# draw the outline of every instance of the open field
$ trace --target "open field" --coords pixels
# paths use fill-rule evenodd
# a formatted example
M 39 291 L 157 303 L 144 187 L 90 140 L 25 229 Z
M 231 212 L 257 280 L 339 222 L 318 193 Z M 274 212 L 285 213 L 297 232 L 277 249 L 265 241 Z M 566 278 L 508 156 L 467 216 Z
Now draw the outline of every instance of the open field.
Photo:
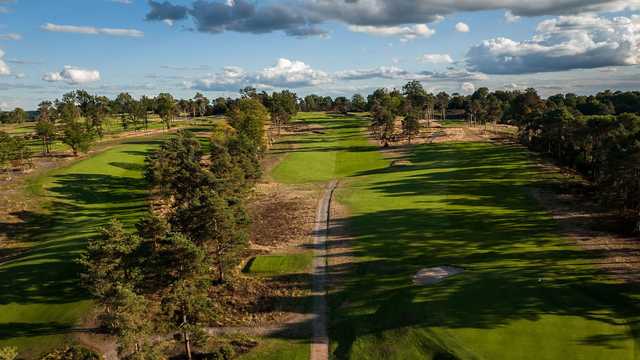
M 97 139 L 100 141 L 105 141 L 117 139 L 123 135 L 142 135 L 148 131 L 157 131 L 164 129 L 164 125 L 160 118 L 154 115 L 149 118 L 148 129 L 144 128 L 143 123 L 136 126 L 130 125 L 126 128 L 124 128 L 120 119 L 115 117 L 108 117 L 103 126 L 104 135 L 102 139 Z M 16 136 L 27 137 L 28 145 L 35 156 L 42 152 L 42 144 L 35 134 L 35 122 L 29 122 L 20 124 L 0 124 L 0 131 L 4 131 L 11 135 Z M 209 123 L 213 120 L 223 119 L 221 117 L 213 116 L 215 117 L 177 118 L 172 125 L 176 127 L 195 126 L 204 122 Z M 59 140 L 54 140 L 51 145 L 51 152 L 69 151 L 69 147 Z
M 350 266 L 334 265 L 331 271 L 343 274 L 340 288 L 334 290 L 330 297 L 330 333 L 333 355 L 337 358 L 377 359 L 402 359 L 415 358 L 442 359 L 452 356 L 463 359 L 548 359 L 569 358 L 592 359 L 636 359 L 638 307 L 638 291 L 631 285 L 626 285 L 605 276 L 596 268 L 597 254 L 580 249 L 558 234 L 558 225 L 535 201 L 530 190 L 552 180 L 557 174 L 542 173 L 522 148 L 485 142 L 427 144 L 414 147 L 406 158 L 411 164 L 395 168 L 368 142 L 360 129 L 367 124 L 359 119 L 334 118 L 319 114 L 305 114 L 304 121 L 323 126 L 325 134 L 311 134 L 289 139 L 294 150 L 272 171 L 276 180 L 289 183 L 324 182 L 334 178 L 342 179 L 337 199 L 351 210 L 351 217 L 336 227 L 345 228 L 353 238 L 349 246 L 341 249 L 355 260 Z M 466 271 L 429 287 L 414 286 L 411 278 L 421 268 L 452 264 Z
M 36 354 L 64 341 L 69 332 L 87 312 L 91 305 L 88 295 L 81 289 L 77 276 L 79 269 L 73 260 L 83 248 L 87 238 L 96 235 L 99 228 L 115 216 L 128 226 L 132 226 L 146 208 L 147 186 L 142 176 L 143 163 L 147 152 L 158 144 L 158 139 L 129 140 L 129 141 L 66 167 L 49 172 L 33 180 L 30 186 L 31 191 L 44 198 L 44 208 L 46 212 L 20 214 L 26 221 L 18 230 L 19 237 L 33 244 L 32 252 L 11 262 L 0 265 L 0 277 L 3 281 L 0 285 L 0 345 L 14 345 L 20 347 L 22 355 Z

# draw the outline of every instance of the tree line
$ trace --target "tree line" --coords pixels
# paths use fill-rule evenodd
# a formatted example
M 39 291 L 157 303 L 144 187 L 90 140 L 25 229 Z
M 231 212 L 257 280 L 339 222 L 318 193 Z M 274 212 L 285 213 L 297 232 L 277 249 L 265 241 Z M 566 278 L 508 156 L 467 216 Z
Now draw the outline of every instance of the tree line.
M 265 149 L 264 125 L 269 119 L 268 111 L 257 99 L 247 98 L 239 99 L 228 112 L 230 125 L 217 125 L 205 145 L 189 131 L 181 130 L 147 158 L 145 176 L 159 199 L 144 218 L 137 222 L 135 233 L 128 233 L 120 222 L 115 220 L 103 230 L 102 236 L 89 241 L 87 251 L 79 261 L 86 268 L 81 279 L 101 305 L 101 321 L 104 326 L 117 336 L 120 355 L 132 359 L 147 359 L 159 354 L 152 340 L 168 333 L 174 333 L 183 344 L 185 354 L 191 359 L 194 345 L 203 346 L 206 342 L 205 327 L 216 319 L 214 302 L 218 301 L 209 295 L 213 287 L 225 286 L 231 276 L 239 255 L 246 247 L 248 218 L 245 207 L 248 192 L 260 175 L 260 159 Z M 228 353 L 232 349 L 220 349 Z
M 576 170 L 596 184 L 598 198 L 605 205 L 615 209 L 634 220 L 635 231 L 640 231 L 640 115 L 640 92 L 617 92 L 607 91 L 589 96 L 580 96 L 573 94 L 558 94 L 545 99 L 541 98 L 535 89 L 527 89 L 523 91 L 490 91 L 486 88 L 480 88 L 470 95 L 440 93 L 429 94 L 418 81 L 411 81 L 399 90 L 377 89 L 369 96 L 366 107 L 371 113 L 371 130 L 386 146 L 402 137 L 409 141 L 420 132 L 421 120 L 425 120 L 428 128 L 432 120 L 446 120 L 449 114 L 461 115 L 470 126 L 484 126 L 501 123 L 517 126 L 519 141 L 530 149 L 548 155 L 561 164 Z M 395 130 L 398 118 L 401 122 L 402 134 L 397 134 Z
M 199 92 L 192 99 L 175 99 L 171 94 L 162 93 L 153 98 L 142 96 L 137 100 L 128 93 L 121 93 L 112 100 L 104 96 L 93 95 L 84 90 L 79 90 L 67 93 L 55 101 L 44 101 L 40 103 L 34 117 L 30 117 L 21 109 L 4 113 L 0 120 L 4 119 L 9 123 L 22 123 L 28 121 L 35 121 L 35 134 L 9 136 L 8 133 L 0 131 L 0 167 L 9 162 L 18 163 L 30 162 L 32 152 L 28 150 L 28 140 L 35 136 L 41 145 L 43 156 L 50 155 L 53 142 L 60 141 L 69 146 L 76 157 L 80 152 L 87 152 L 97 140 L 102 138 L 113 121 L 118 120 L 122 129 L 135 131 L 149 128 L 150 116 L 154 114 L 158 116 L 166 129 L 172 128 L 175 118 L 182 116 L 197 117 L 227 114 L 237 108 L 242 98 L 256 99 L 268 109 L 272 123 L 267 139 L 270 143 L 274 137 L 280 134 L 281 129 L 300 109 L 297 94 L 286 90 L 269 94 L 265 92 L 257 93 L 255 89 L 250 87 L 240 90 L 241 98 L 218 98 L 212 102 Z
M 96 138 L 102 136 L 106 116 L 116 116 L 121 120 L 123 128 L 131 127 L 135 129 L 148 126 L 148 115 L 156 113 L 168 129 L 176 116 L 184 114 L 194 117 L 230 113 L 244 99 L 255 99 L 267 110 L 272 124 L 267 133 L 267 144 L 273 139 L 298 111 L 370 112 L 372 119 L 371 129 L 385 145 L 401 139 L 411 140 L 420 133 L 422 122 L 429 128 L 433 121 L 451 117 L 465 120 L 469 125 L 486 127 L 490 124 L 510 124 L 518 127 L 518 140 L 531 149 L 548 154 L 563 164 L 581 172 L 601 188 L 602 200 L 627 212 L 636 213 L 640 210 L 637 179 L 637 116 L 640 112 L 640 92 L 603 91 L 595 95 L 558 94 L 545 99 L 541 98 L 534 89 L 508 91 L 480 88 L 470 95 L 441 93 L 434 94 L 427 92 L 419 81 L 410 81 L 400 89 L 378 89 L 366 97 L 356 93 L 350 98 L 321 96 L 313 94 L 301 97 L 288 90 L 270 93 L 249 87 L 240 90 L 241 98 L 221 98 L 211 101 L 198 92 L 192 99 L 175 100 L 170 94 L 161 94 L 154 98 L 141 97 L 138 101 L 125 92 L 111 100 L 105 97 L 91 95 L 82 90 L 63 95 L 62 100 L 41 103 L 37 113 L 36 133 L 41 142 L 44 154 L 49 153 L 52 140 L 58 139 L 70 146 L 75 154 L 88 149 Z M 0 147 L 0 162 L 14 161 L 21 162 L 31 155 L 24 143 L 0 133 L 0 141 L 5 145 Z M 395 121 L 401 121 L 402 133 L 396 134 Z M 23 114 L 15 109 L 14 114 Z M 18 119 L 26 116 L 14 115 Z

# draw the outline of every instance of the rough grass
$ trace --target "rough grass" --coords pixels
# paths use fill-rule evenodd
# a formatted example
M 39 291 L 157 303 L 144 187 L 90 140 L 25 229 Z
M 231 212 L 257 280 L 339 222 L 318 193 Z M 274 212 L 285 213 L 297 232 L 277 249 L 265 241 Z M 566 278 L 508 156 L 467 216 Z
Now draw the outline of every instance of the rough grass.
M 52 171 L 32 181 L 31 191 L 44 198 L 46 212 L 21 214 L 27 221 L 17 229 L 19 236 L 35 244 L 30 254 L 0 266 L 0 346 L 10 345 L 19 347 L 22 356 L 28 357 L 58 345 L 67 339 L 70 332 L 91 306 L 90 298 L 80 286 L 78 276 L 79 268 L 73 261 L 82 250 L 88 238 L 96 235 L 100 227 L 115 216 L 130 227 L 146 209 L 147 186 L 141 175 L 144 159 L 150 149 L 158 145 L 158 140 L 145 139 L 128 141 L 111 149 L 75 163 L 68 167 Z
M 313 257 L 312 252 L 304 252 L 304 253 L 277 255 L 267 255 L 257 256 L 250 261 L 245 268 L 246 273 L 264 275 L 273 275 L 294 274 L 305 273 L 310 270 Z
M 558 236 L 557 224 L 530 196 L 530 188 L 543 185 L 556 175 L 541 172 L 529 158 L 526 151 L 518 147 L 485 143 L 447 143 L 416 146 L 409 156 L 410 166 L 394 167 L 367 143 L 359 128 L 366 125 L 362 120 L 335 118 L 316 114 L 303 120 L 326 126 L 326 135 L 314 134 L 294 139 L 293 150 L 274 171 L 274 178 L 286 182 L 321 182 L 337 176 L 343 181 L 336 198 L 349 207 L 352 215 L 343 225 L 354 238 L 350 251 L 355 263 L 348 269 L 342 289 L 331 295 L 330 332 L 333 355 L 337 358 L 372 359 L 445 358 L 450 355 L 463 359 L 636 359 L 638 307 L 638 292 L 634 287 L 616 282 L 604 276 L 594 265 L 599 255 L 572 246 L 568 240 Z M 445 264 L 462 267 L 466 272 L 429 287 L 414 286 L 410 277 L 420 269 Z
M 106 118 L 103 126 L 104 137 L 95 140 L 101 142 L 116 139 L 124 133 L 134 133 L 139 132 L 141 136 L 146 131 L 160 130 L 164 128 L 164 124 L 158 116 L 154 115 L 149 118 L 148 129 L 145 129 L 142 121 L 136 126 L 129 124 L 127 128 L 124 128 L 121 119 L 117 117 L 110 117 Z M 29 139 L 27 143 L 33 154 L 38 155 L 43 151 L 41 140 L 35 138 L 35 126 L 36 122 L 28 122 L 20 124 L 0 124 L 0 130 L 16 136 L 24 136 L 29 135 Z M 183 127 L 192 126 L 204 123 L 208 126 L 212 122 L 220 121 L 223 118 L 216 116 L 212 117 L 183 118 L 177 118 L 173 125 L 175 127 Z M 52 152 L 70 151 L 70 148 L 59 140 L 54 140 L 50 146 Z

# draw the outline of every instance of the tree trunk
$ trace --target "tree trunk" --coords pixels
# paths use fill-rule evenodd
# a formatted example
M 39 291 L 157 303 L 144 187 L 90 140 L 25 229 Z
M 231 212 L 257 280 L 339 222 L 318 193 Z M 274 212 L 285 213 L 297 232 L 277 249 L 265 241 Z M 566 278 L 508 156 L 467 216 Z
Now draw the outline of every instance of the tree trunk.
M 185 349 L 186 354 L 188 359 L 192 360 L 192 356 L 191 352 L 190 341 L 189 335 L 186 329 L 187 328 L 183 328 L 183 334 Z M 187 319 L 186 314 L 183 314 L 183 326 L 187 324 Z
M 225 279 L 224 276 L 224 268 L 221 260 L 219 260 L 217 265 L 219 274 L 219 283 L 223 283 Z

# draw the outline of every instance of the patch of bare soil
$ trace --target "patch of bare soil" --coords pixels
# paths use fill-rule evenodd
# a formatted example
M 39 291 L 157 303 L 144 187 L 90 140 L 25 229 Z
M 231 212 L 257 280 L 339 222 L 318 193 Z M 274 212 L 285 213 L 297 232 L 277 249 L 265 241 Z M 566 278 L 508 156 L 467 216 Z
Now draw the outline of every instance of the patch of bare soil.
M 303 244 L 307 244 L 312 241 L 311 236 L 315 219 L 315 210 L 317 199 L 319 195 L 317 190 L 299 188 L 271 182 L 257 184 L 249 206 L 249 213 L 252 220 L 250 242 L 253 249 L 268 251 L 296 248 Z
M 438 143 L 453 142 L 476 141 L 486 141 L 479 132 L 469 128 L 460 127 L 462 128 L 441 128 L 437 129 L 430 134 L 426 139 L 426 143 Z
M 439 122 L 432 120 L 428 122 L 425 120 L 421 120 L 421 131 L 410 139 L 402 134 L 402 128 L 401 121 L 398 117 L 395 122 L 394 141 L 387 144 L 387 147 L 372 135 L 369 135 L 369 143 L 381 146 L 381 150 L 387 158 L 395 159 L 404 157 L 407 153 L 407 147 L 413 145 L 435 143 L 458 142 L 495 141 L 502 139 L 512 138 L 515 133 L 514 127 L 507 125 L 489 125 L 486 127 L 470 127 L 466 126 L 456 127 L 443 127 Z
M 212 289 L 211 297 L 217 299 L 215 312 L 219 315 L 209 332 L 213 334 L 244 333 L 249 335 L 264 336 L 276 333 L 295 333 L 308 330 L 304 325 L 309 323 L 309 314 L 306 313 L 304 300 L 310 296 L 310 274 L 299 274 L 265 277 L 246 276 L 240 272 L 241 266 L 236 277 L 223 286 Z M 257 254 L 282 253 L 294 253 L 308 250 L 312 240 L 317 201 L 320 195 L 319 189 L 295 187 L 272 182 L 257 183 L 248 206 L 249 213 L 252 220 L 250 232 L 250 247 L 242 264 Z
M 216 300 L 214 311 L 218 316 L 211 325 L 215 327 L 252 327 L 271 326 L 282 323 L 294 322 L 304 315 L 303 300 L 309 296 L 309 276 L 305 274 L 265 278 L 246 276 L 240 274 L 234 278 L 229 280 L 222 286 L 213 287 L 210 292 L 210 296 Z
M 311 133 L 321 134 L 325 134 L 325 128 L 318 124 L 309 124 L 298 122 L 296 122 L 287 126 L 283 126 L 280 130 L 279 136 L 294 135 L 299 135 Z M 272 130 L 277 133 L 277 130 Z
M 34 167 L 24 171 L 13 171 L 0 173 L 0 263 L 7 261 L 26 252 L 30 246 L 28 239 L 23 239 L 19 234 L 23 224 L 27 219 L 28 215 L 33 212 L 39 210 L 40 206 L 37 197 L 28 192 L 26 188 L 28 178 L 39 175 L 44 172 L 68 162 L 68 158 L 64 157 L 54 157 L 52 158 L 35 158 L 33 162 Z
M 82 322 L 83 331 L 79 331 L 74 334 L 75 339 L 83 346 L 88 348 L 101 354 L 105 360 L 118 360 L 118 348 L 115 337 L 105 334 L 100 333 L 98 328 L 99 324 L 94 312 Z
M 602 211 L 601 207 L 591 201 L 587 196 L 579 194 L 574 191 L 562 191 L 536 188 L 530 190 L 532 195 L 546 210 L 550 212 L 558 224 L 561 232 L 572 240 L 581 248 L 597 255 L 596 265 L 604 270 L 615 278 L 631 283 L 640 283 L 640 239 L 636 236 L 627 236 L 616 233 L 617 214 Z M 551 167 L 555 169 L 553 165 L 544 165 L 544 167 Z M 576 182 L 575 186 L 580 186 Z

